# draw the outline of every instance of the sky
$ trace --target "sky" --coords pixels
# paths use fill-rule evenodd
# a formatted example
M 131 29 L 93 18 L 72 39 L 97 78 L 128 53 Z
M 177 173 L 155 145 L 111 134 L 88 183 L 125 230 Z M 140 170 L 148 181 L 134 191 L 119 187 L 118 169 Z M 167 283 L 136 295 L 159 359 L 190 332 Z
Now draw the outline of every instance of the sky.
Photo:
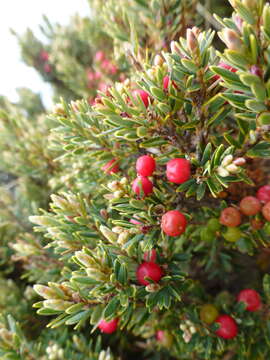
M 50 85 L 44 82 L 35 70 L 27 66 L 21 61 L 20 54 L 20 50 L 15 36 L 10 33 L 10 28 L 14 29 L 19 34 L 23 33 L 28 27 L 35 31 L 35 33 L 39 33 L 39 26 L 42 22 L 42 15 L 45 14 L 49 19 L 51 23 L 56 22 L 63 24 L 67 24 L 71 15 L 78 13 L 82 15 L 89 15 L 89 7 L 86 0 L 0 0 L 0 42 L 1 46 L 0 63 L 0 95 L 5 95 L 12 101 L 16 101 L 17 97 L 16 92 L 16 88 L 21 87 L 27 87 L 42 94 L 43 100 L 47 106 L 51 106 L 51 92 Z

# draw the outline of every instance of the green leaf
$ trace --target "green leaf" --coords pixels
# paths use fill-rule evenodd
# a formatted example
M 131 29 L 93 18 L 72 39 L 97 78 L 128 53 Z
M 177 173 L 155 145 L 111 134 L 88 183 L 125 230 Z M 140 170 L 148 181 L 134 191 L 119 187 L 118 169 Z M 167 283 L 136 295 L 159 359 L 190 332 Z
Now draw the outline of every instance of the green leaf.
M 258 121 L 259 125 L 269 125 L 270 123 L 270 112 L 264 112 L 260 114 L 258 118 Z
M 263 287 L 266 298 L 267 297 L 269 303 L 270 301 L 270 276 L 269 274 L 265 274 L 264 278 L 263 279 Z
M 260 83 L 261 81 L 259 77 L 250 73 L 248 73 L 244 72 L 239 75 L 240 80 L 245 84 L 245 85 L 250 86 L 254 84 Z
M 266 157 L 264 158 L 270 157 L 270 143 L 262 141 L 263 142 L 260 142 L 250 149 L 246 154 L 249 157 Z
M 202 156 L 201 163 L 202 165 L 206 165 L 205 164 L 210 158 L 212 151 L 212 144 L 210 143 L 208 143 L 205 148 Z
M 150 91 L 152 95 L 160 101 L 163 101 L 166 97 L 166 96 L 163 90 L 159 88 L 155 87 L 150 87 Z
M 198 188 L 197 186 L 196 196 L 198 201 L 200 201 L 204 196 L 206 189 L 206 185 L 204 181 L 203 183 L 199 184 Z
M 210 69 L 215 73 L 219 75 L 225 80 L 226 80 L 237 83 L 237 84 L 241 85 L 241 83 L 239 79 L 239 76 L 235 73 L 231 71 L 218 66 L 211 66 Z
M 144 148 L 151 147 L 160 146 L 168 143 L 167 142 L 167 141 L 163 139 L 165 138 L 159 137 L 154 137 L 156 138 L 151 138 L 142 142 L 140 145 L 140 147 Z
M 259 112 L 267 110 L 267 108 L 263 102 L 255 100 L 249 99 L 250 100 L 246 100 L 245 103 L 246 107 L 251 110 L 257 112 Z
M 252 12 L 253 11 L 249 11 L 248 7 L 244 5 L 239 1 L 236 1 L 235 3 L 235 7 L 237 10 L 237 11 L 243 20 L 245 20 L 248 24 L 252 25 L 255 24 L 255 18 Z
M 196 180 L 195 179 L 191 179 L 187 181 L 180 185 L 176 190 L 176 192 L 183 192 L 187 190 L 188 189 L 190 189 L 188 188 L 196 183 Z
M 78 323 L 79 321 L 81 322 L 86 320 L 90 315 L 92 310 L 90 309 L 83 311 L 78 313 L 71 317 L 67 320 L 66 320 L 65 324 L 68 325 L 72 325 Z
M 225 52 L 226 56 L 229 60 L 231 62 L 237 66 L 238 67 L 242 68 L 246 68 L 249 64 L 249 60 L 246 56 L 239 52 L 238 51 L 226 49 Z
M 225 133 L 224 136 L 225 140 L 231 145 L 236 147 L 237 148 L 241 148 L 242 144 L 241 145 L 238 141 L 228 134 Z
M 181 59 L 181 61 L 184 67 L 190 71 L 194 73 L 196 73 L 198 69 L 197 65 L 192 61 L 187 59 Z
M 267 96 L 265 87 L 261 84 L 260 84 L 254 83 L 256 84 L 251 85 L 251 88 L 253 93 L 257 99 L 257 100 L 262 101 L 262 102 L 266 100 L 266 96 Z
M 112 319 L 116 313 L 120 304 L 120 301 L 118 297 L 116 295 L 107 305 L 105 308 L 104 313 L 104 317 L 107 321 Z

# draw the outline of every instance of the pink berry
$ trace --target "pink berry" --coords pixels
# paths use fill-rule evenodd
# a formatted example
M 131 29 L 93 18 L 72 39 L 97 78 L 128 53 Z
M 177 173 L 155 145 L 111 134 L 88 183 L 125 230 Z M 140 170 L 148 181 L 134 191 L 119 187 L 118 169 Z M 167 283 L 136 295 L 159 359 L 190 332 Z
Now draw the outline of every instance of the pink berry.
M 262 211 L 262 213 L 264 217 L 267 221 L 270 221 L 270 202 L 268 202 L 263 206 Z
M 166 173 L 167 179 L 171 182 L 178 184 L 181 184 L 187 181 L 190 177 L 190 162 L 187 160 L 183 158 L 177 158 L 170 160 L 167 164 Z
M 261 300 L 260 296 L 257 291 L 256 291 L 252 289 L 247 289 L 243 290 L 238 294 L 237 301 L 245 303 L 246 307 L 246 310 L 251 311 L 251 312 L 259 310 L 261 306 Z
M 178 236 L 182 234 L 185 230 L 186 229 L 187 221 L 185 217 L 182 213 L 177 210 L 171 210 L 166 213 L 162 216 L 161 225 L 161 227 L 164 233 L 170 236 Z
M 52 66 L 49 64 L 48 63 L 44 64 L 44 68 L 43 66 L 45 72 L 48 73 L 50 73 L 52 70 Z
M 111 160 L 102 167 L 102 170 L 107 174 L 117 173 L 119 170 L 119 165 L 116 161 L 116 159 L 113 159 Z
M 150 195 L 153 191 L 153 184 L 148 178 L 143 176 L 138 176 L 133 182 L 132 186 L 132 190 L 140 197 L 142 197 Z
M 143 285 L 147 285 L 151 283 L 147 280 L 144 278 L 148 278 L 155 282 L 158 282 L 162 277 L 163 273 L 161 267 L 157 264 L 153 262 L 144 262 L 138 266 L 136 273 L 137 280 L 139 284 Z
M 156 166 L 156 162 L 155 161 L 152 157 L 148 155 L 145 155 L 138 158 L 136 164 L 136 170 L 138 174 L 138 175 L 145 176 L 151 176 L 155 170 Z
M 144 253 L 143 258 L 146 262 L 155 262 L 157 257 L 157 253 L 155 249 L 151 249 L 151 250 Z
M 239 205 L 241 212 L 245 215 L 249 216 L 256 215 L 261 209 L 261 204 L 259 200 L 255 197 L 251 196 L 245 196 L 241 201 Z
M 157 341 L 161 342 L 163 339 L 164 335 L 164 331 L 162 330 L 158 330 L 156 333 L 156 337 Z
M 238 327 L 235 321 L 231 316 L 227 315 L 220 315 L 216 320 L 215 322 L 219 324 L 220 327 L 219 328 L 216 332 L 217 335 L 222 338 L 227 339 L 231 339 L 238 335 Z
M 40 51 L 40 56 L 41 60 L 46 61 L 50 60 L 49 59 L 49 53 L 47 51 L 43 50 Z
M 141 89 L 137 89 L 132 92 L 132 93 L 135 98 L 137 98 L 137 96 L 141 96 L 140 97 L 144 104 L 146 108 L 149 106 L 149 94 L 145 91 Z
M 119 319 L 117 318 L 114 319 L 108 322 L 104 320 L 104 319 L 100 321 L 98 327 L 103 333 L 110 334 L 116 331 Z
M 94 57 L 95 61 L 100 62 L 105 59 L 105 53 L 102 51 L 97 51 Z
M 241 224 L 241 214 L 238 210 L 233 207 L 228 207 L 223 210 L 222 210 L 219 221 L 220 221 L 221 224 L 228 227 L 235 227 Z
M 261 202 L 265 203 L 270 201 L 270 185 L 265 185 L 261 187 L 260 187 L 257 192 L 256 196 Z
M 108 69 L 110 65 L 110 61 L 108 59 L 104 59 L 101 64 L 101 68 L 104 70 L 108 70 Z

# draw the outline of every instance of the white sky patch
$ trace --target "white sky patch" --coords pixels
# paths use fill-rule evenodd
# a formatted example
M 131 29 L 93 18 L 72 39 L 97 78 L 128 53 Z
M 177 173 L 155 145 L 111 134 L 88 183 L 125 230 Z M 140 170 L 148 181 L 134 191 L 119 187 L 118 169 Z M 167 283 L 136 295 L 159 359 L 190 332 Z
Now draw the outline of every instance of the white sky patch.
M 21 87 L 27 87 L 42 94 L 43 100 L 47 106 L 51 106 L 51 89 L 49 84 L 44 82 L 37 72 L 32 68 L 27 66 L 21 61 L 20 54 L 20 50 L 15 37 L 10 32 L 10 28 L 14 29 L 17 33 L 21 34 L 25 31 L 27 27 L 31 28 L 36 34 L 39 34 L 39 25 L 42 24 L 42 14 L 46 15 L 49 19 L 51 23 L 57 22 L 61 24 L 68 24 L 70 16 L 78 13 L 83 16 L 89 15 L 89 7 L 86 0 L 0 0 L 0 42 L 1 46 L 0 59 L 0 95 L 6 95 L 12 102 L 17 100 L 16 88 Z

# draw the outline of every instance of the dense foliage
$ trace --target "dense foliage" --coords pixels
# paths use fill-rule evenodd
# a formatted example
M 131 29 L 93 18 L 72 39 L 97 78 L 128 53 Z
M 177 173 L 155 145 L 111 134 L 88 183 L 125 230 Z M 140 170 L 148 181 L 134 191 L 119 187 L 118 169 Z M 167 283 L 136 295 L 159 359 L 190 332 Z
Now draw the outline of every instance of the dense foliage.
M 232 0 L 218 15 L 212 16 L 213 7 L 219 9 L 215 2 L 206 6 L 191 0 L 154 0 L 106 1 L 89 1 L 94 19 L 74 18 L 68 27 L 48 25 L 50 43 L 45 46 L 29 31 L 20 40 L 25 60 L 40 71 L 62 97 L 47 117 L 39 97 L 26 90 L 21 91 L 21 101 L 16 105 L 1 97 L 0 127 L 1 169 L 3 173 L 0 217 L 1 245 L 1 292 L 0 359 L 125 359 L 133 356 L 150 359 L 238 359 L 263 360 L 270 356 L 270 201 L 269 168 L 270 146 L 270 4 L 262 0 Z M 224 18 L 224 11 L 232 14 Z

